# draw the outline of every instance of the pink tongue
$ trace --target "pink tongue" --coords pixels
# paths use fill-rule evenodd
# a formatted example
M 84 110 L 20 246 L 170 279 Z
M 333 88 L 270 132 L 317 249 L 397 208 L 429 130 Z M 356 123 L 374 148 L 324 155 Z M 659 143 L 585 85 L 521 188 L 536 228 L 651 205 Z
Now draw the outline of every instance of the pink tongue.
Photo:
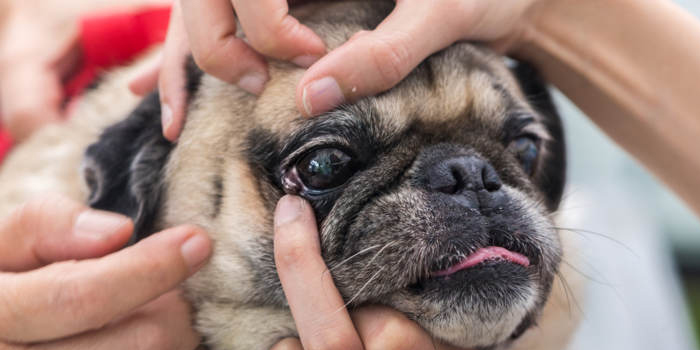
M 433 276 L 448 276 L 461 270 L 469 268 L 487 260 L 500 258 L 513 263 L 528 267 L 530 264 L 529 259 L 523 255 L 513 252 L 501 247 L 493 247 L 493 246 L 479 249 L 459 263 L 447 269 L 433 273 Z

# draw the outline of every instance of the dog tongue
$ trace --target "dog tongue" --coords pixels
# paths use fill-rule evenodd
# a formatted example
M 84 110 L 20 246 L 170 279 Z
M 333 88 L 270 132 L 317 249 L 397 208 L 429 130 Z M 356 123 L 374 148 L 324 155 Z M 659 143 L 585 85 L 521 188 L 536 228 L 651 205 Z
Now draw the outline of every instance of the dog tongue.
M 501 247 L 492 247 L 479 248 L 477 251 L 473 253 L 457 264 L 444 270 L 433 273 L 433 276 L 447 276 L 455 273 L 461 270 L 469 268 L 487 260 L 496 259 L 501 259 L 527 267 L 530 265 L 529 259 L 523 255 L 513 252 Z

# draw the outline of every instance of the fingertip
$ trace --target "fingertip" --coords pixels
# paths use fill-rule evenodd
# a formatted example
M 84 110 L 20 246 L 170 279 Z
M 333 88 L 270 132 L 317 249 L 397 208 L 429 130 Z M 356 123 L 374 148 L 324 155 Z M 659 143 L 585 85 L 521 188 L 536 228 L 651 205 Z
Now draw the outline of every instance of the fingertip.
M 319 55 L 317 55 L 303 54 L 292 59 L 291 62 L 302 68 L 308 68 L 310 67 L 322 57 Z
M 129 236 L 133 231 L 134 225 L 132 219 L 120 214 L 89 209 L 77 215 L 73 229 L 73 235 L 80 240 L 87 239 L 92 241 L 103 242 L 112 241 L 116 240 L 126 242 L 124 238 Z
M 202 229 L 193 228 L 193 234 L 180 246 L 181 254 L 189 269 L 190 273 L 193 273 L 200 269 L 208 260 L 212 252 L 212 244 L 211 240 L 206 233 L 204 233 Z
M 304 116 L 309 117 L 315 116 L 327 112 L 340 105 L 346 102 L 346 98 L 337 80 L 329 75 L 307 83 L 301 87 L 300 102 L 298 107 Z
M 268 77 L 266 73 L 257 71 L 249 71 L 251 72 L 244 73 L 242 77 L 237 81 L 236 85 L 252 94 L 256 95 L 260 95 L 264 89 L 265 84 L 268 80 Z
M 173 128 L 173 114 L 172 109 L 168 103 L 162 103 L 161 108 L 161 121 L 163 134 L 165 138 L 172 142 L 173 142 L 177 139 L 179 135 L 179 131 Z
M 304 201 L 300 197 L 291 195 L 286 195 L 280 199 L 276 207 L 274 221 L 276 227 L 281 227 L 298 220 L 303 213 L 304 209 Z
M 275 213 L 274 246 L 275 261 L 278 267 L 278 270 L 285 271 L 315 260 L 315 256 L 319 254 L 320 250 L 320 243 L 316 221 L 313 215 L 313 212 L 307 202 L 297 196 L 286 195 L 278 203 Z
M 169 94 L 165 91 L 161 97 L 161 116 L 160 114 L 163 136 L 171 142 L 176 142 L 181 133 L 184 126 L 186 116 L 185 113 L 186 106 L 184 100 L 187 98 L 178 93 Z M 171 97 L 175 95 L 175 99 Z
M 141 241 L 130 249 L 165 252 L 167 259 L 178 259 L 183 262 L 187 270 L 182 277 L 189 276 L 205 265 L 212 253 L 213 243 L 206 231 L 201 227 L 193 225 L 181 225 L 156 233 Z M 173 255 L 175 249 L 177 253 Z

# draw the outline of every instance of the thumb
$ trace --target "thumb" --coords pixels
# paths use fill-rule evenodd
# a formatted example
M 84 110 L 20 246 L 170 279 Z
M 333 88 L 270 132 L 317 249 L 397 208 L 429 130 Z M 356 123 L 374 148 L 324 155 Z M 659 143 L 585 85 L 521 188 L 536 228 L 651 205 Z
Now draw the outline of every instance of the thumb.
M 365 96 L 377 94 L 392 87 L 404 78 L 422 61 L 431 54 L 451 44 L 459 38 L 458 25 L 448 25 L 453 16 L 447 6 L 428 1 L 399 1 L 393 11 L 374 31 L 358 33 L 347 42 L 318 61 L 306 72 L 297 89 L 297 105 L 300 111 L 307 116 L 314 116 L 325 112 L 345 102 L 351 102 Z
M 17 272 L 31 270 L 54 262 L 74 259 L 78 260 L 99 257 L 119 249 L 127 242 L 133 230 L 133 224 L 129 218 L 116 214 L 93 210 L 71 200 L 58 196 L 51 196 L 29 202 L 13 212 L 5 220 L 0 220 L 0 271 Z

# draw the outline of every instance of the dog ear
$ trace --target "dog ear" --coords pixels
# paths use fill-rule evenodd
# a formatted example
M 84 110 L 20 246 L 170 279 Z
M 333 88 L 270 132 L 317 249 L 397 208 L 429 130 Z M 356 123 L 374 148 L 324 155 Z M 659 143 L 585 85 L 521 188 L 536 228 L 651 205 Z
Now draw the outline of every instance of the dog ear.
M 546 142 L 547 156 L 546 166 L 535 180 L 538 186 L 546 195 L 548 208 L 553 211 L 557 209 L 561 200 L 566 180 L 566 158 L 565 137 L 561 119 L 547 85 L 535 67 L 525 62 L 516 61 L 510 69 L 519 82 L 521 88 L 531 106 L 543 117 L 544 124 L 552 138 Z
M 162 136 L 160 103 L 158 93 L 153 93 L 142 101 L 140 105 L 124 120 L 106 129 L 97 141 L 87 149 L 83 165 L 83 175 L 90 192 L 89 204 L 92 208 L 120 213 L 132 218 L 135 225 L 134 235 L 129 243 L 134 243 L 150 234 L 160 203 L 163 190 L 163 168 L 174 145 Z

